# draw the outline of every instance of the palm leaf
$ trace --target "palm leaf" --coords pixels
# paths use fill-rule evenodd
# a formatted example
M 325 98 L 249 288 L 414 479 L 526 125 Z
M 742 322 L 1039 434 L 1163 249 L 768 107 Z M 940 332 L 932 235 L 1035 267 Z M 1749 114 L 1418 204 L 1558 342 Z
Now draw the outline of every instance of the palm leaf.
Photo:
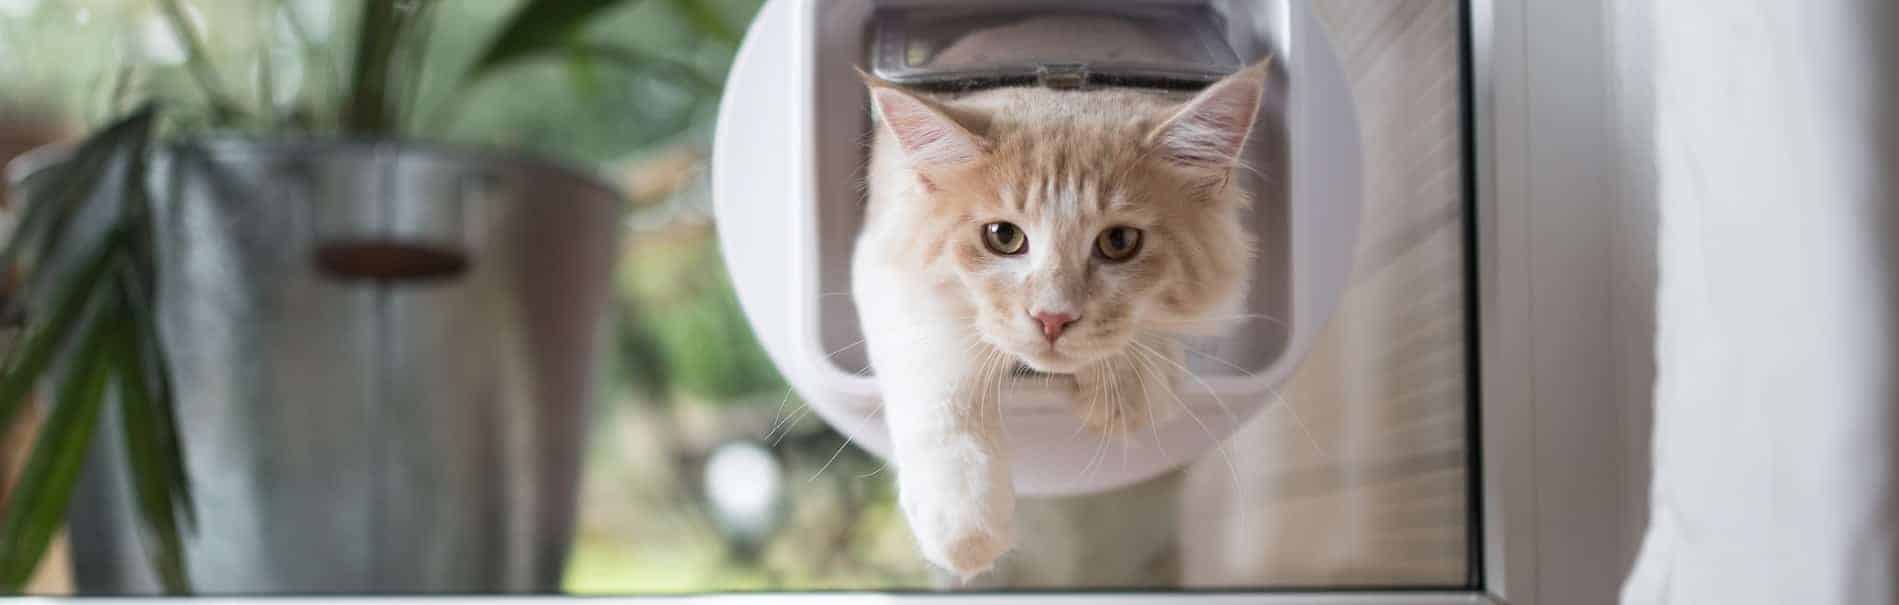
M 598 60 L 631 71 L 686 82 L 700 93 L 715 94 L 721 90 L 721 85 L 688 64 L 625 46 L 589 43 L 574 43 L 568 47 L 573 56 L 590 60 Z
M 467 77 L 470 82 L 480 79 L 495 69 L 515 61 L 564 48 L 570 36 L 592 16 L 620 4 L 625 0 L 535 0 L 528 3 L 505 24 L 487 49 L 471 67 Z
M 143 149 L 141 143 L 149 138 L 156 114 L 155 106 L 148 104 L 81 143 L 73 152 L 71 157 L 30 176 L 23 183 L 28 205 L 19 227 L 0 253 L 0 267 L 9 267 L 20 260 L 20 255 L 36 241 L 40 244 L 42 259 L 51 247 L 61 244 L 72 219 L 104 179 L 113 156 L 128 149 Z
M 160 5 L 172 31 L 183 41 L 186 52 L 187 69 L 200 87 L 207 99 L 214 115 L 221 121 L 227 121 L 241 116 L 238 105 L 230 100 L 220 86 L 219 79 L 209 61 L 202 42 L 191 22 L 177 0 L 161 0 Z
M 124 371 L 137 373 L 144 381 L 149 399 L 154 409 L 155 420 L 151 425 L 160 460 L 165 461 L 165 467 L 160 469 L 170 487 L 169 493 L 186 528 L 196 526 L 195 509 L 189 488 L 175 410 L 175 393 L 162 348 L 154 309 L 146 294 L 151 291 L 151 278 L 139 275 L 150 267 L 134 263 L 128 264 L 120 279 L 127 312 L 133 323 L 131 329 L 137 349 L 130 352 Z
M 189 582 L 179 525 L 176 493 L 183 490 L 184 478 L 179 472 L 168 413 L 157 401 L 156 377 L 147 370 L 143 338 L 130 318 L 120 316 L 127 325 L 115 331 L 118 338 L 114 357 L 127 465 L 130 469 L 137 509 L 148 530 L 145 547 L 154 570 L 168 593 L 181 594 L 189 592 Z M 129 287 L 132 280 L 122 280 Z
M 34 445 L 18 483 L 0 521 L 0 591 L 18 594 L 32 575 L 52 538 L 61 525 L 97 425 L 110 372 L 103 351 L 113 333 L 115 322 L 101 317 L 90 326 L 73 367 L 59 390 L 57 400 Z
M 367 0 L 358 27 L 358 34 L 352 81 L 343 122 L 344 130 L 360 133 L 391 134 L 396 126 L 395 105 L 391 102 L 392 84 L 391 79 L 401 39 L 419 10 L 398 10 L 397 0 Z
M 671 7 L 687 19 L 697 30 L 729 46 L 736 46 L 741 38 L 740 33 L 734 28 L 704 0 L 668 0 Z
M 21 353 L 0 377 L 0 427 L 11 426 L 31 389 L 62 348 L 69 344 L 68 338 L 88 308 L 100 303 L 92 297 L 107 276 L 107 271 L 114 257 L 114 243 L 121 239 L 115 234 L 78 273 L 71 278 L 55 300 L 50 317 L 45 323 L 33 327 L 23 343 Z

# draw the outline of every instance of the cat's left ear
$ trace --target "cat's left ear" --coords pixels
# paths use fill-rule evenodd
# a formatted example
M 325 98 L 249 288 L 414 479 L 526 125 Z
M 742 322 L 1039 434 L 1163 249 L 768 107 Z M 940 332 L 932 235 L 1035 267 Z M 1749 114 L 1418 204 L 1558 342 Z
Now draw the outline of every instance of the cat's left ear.
M 1148 135 L 1148 143 L 1160 151 L 1163 157 L 1185 168 L 1224 172 L 1234 166 L 1254 125 L 1266 84 L 1269 57 L 1207 87 Z

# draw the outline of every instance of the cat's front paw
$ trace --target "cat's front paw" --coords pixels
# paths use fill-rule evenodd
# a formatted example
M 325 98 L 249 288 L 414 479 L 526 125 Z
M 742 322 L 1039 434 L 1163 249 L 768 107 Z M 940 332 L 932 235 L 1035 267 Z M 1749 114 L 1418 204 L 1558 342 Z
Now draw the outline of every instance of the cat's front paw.
M 971 515 L 959 515 L 953 511 L 926 511 L 911 513 L 912 527 L 921 552 L 927 560 L 938 567 L 955 574 L 966 581 L 989 570 L 1013 545 L 1012 529 L 1007 522 L 999 526 L 988 525 Z
M 980 469 L 986 465 L 948 466 L 940 464 L 914 464 L 900 476 L 900 502 L 922 554 L 931 563 L 966 580 L 989 570 L 1001 556 L 1013 546 L 1014 495 L 1006 475 L 989 476 Z M 951 459 L 939 461 L 954 464 L 968 461 Z

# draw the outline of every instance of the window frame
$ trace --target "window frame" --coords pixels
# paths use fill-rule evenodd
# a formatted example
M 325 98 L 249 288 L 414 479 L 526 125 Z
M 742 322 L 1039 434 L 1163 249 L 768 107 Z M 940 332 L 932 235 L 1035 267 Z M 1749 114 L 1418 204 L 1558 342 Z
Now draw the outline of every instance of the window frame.
M 1560 315 L 1562 310 L 1588 304 L 1613 305 L 1614 290 L 1537 277 L 1551 266 L 1584 270 L 1615 243 L 1617 204 L 1589 202 L 1615 198 L 1614 186 L 1599 178 L 1594 189 L 1550 186 L 1609 175 L 1615 156 L 1610 141 L 1611 110 L 1590 111 L 1567 98 L 1578 90 L 1605 91 L 1610 87 L 1606 18 L 1615 2 L 1531 3 L 1526 0 L 1463 0 L 1467 238 L 1475 343 L 1471 373 L 1477 386 L 1472 419 L 1472 574 L 1468 589 L 1380 591 L 1119 593 L 1100 592 L 954 593 L 763 593 L 641 598 L 642 603 L 904 604 L 925 601 L 948 605 L 1065 602 L 1130 605 L 1155 601 L 1199 605 L 1383 605 L 1392 604 L 1451 605 L 1601 602 L 1620 586 L 1601 586 L 1600 578 L 1625 575 L 1645 521 L 1639 508 L 1646 496 L 1646 401 L 1616 400 L 1614 360 L 1605 351 L 1568 345 L 1576 336 L 1605 327 Z M 343 597 L 338 600 L 366 603 L 565 602 L 568 596 L 468 596 L 460 597 Z M 1559 481 L 1563 491 L 1601 490 L 1614 505 L 1563 502 L 1548 492 Z M 1598 388 L 1537 390 L 1538 385 L 1607 374 L 1613 380 Z M 1580 412 L 1595 418 L 1582 427 L 1564 425 Z M 28 597 L 23 602 L 59 600 Z

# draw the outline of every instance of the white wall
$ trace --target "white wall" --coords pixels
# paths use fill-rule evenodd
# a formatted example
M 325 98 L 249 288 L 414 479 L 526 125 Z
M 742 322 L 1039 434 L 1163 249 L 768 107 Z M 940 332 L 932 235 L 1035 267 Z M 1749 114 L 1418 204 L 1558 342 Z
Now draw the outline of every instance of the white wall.
M 1898 233 L 1899 121 L 1893 118 L 1899 10 L 1890 0 L 1844 0 L 1798 3 L 1769 0 L 1656 2 L 1647 15 L 1618 15 L 1650 24 L 1650 58 L 1624 71 L 1649 76 L 1652 87 L 1654 198 L 1660 210 L 1657 371 L 1653 523 L 1625 595 L 1629 603 L 1890 603 L 1898 601 L 1899 465 L 1893 461 L 1899 433 L 1898 266 L 1893 240 Z

